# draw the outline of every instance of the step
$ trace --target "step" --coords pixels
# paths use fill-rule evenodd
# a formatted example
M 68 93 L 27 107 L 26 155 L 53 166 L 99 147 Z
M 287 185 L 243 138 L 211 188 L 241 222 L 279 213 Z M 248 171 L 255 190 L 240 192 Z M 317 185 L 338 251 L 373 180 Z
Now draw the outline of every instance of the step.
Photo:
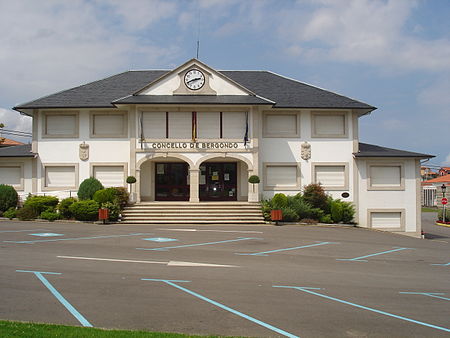
M 177 216 L 173 216 L 161 215 L 159 216 L 150 216 L 152 217 L 144 216 L 139 216 L 123 217 L 124 220 L 139 219 L 168 219 L 179 220 L 188 219 L 209 220 L 224 219 L 222 220 L 229 219 L 249 219 L 254 220 L 263 219 L 263 217 L 261 216 L 230 216 L 226 215 L 206 216 L 183 216 L 185 215 Z
M 123 224 L 263 224 L 266 222 L 258 220 L 256 221 L 250 220 L 218 220 L 214 221 L 208 220 L 125 220 L 120 223 Z

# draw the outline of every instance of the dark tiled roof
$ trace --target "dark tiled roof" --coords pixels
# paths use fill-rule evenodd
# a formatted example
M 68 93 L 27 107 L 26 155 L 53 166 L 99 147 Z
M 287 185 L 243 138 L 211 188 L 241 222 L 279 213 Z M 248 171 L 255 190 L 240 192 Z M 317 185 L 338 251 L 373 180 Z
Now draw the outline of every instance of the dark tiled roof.
M 199 96 L 185 95 L 136 95 L 113 101 L 114 104 L 190 104 L 264 104 L 268 104 L 272 105 L 274 103 L 261 98 L 249 95 L 222 95 L 218 96 L 214 95 L 203 95 Z
M 8 147 L 0 148 L 0 157 L 33 157 L 37 154 L 31 152 L 31 144 L 25 144 L 27 145 L 12 146 Z
M 434 155 L 424 154 L 395 149 L 383 147 L 375 145 L 363 143 L 359 143 L 359 152 L 354 154 L 355 158 L 372 157 L 399 157 L 422 158 L 431 158 L 435 157 Z
M 222 74 L 259 96 L 275 102 L 274 107 L 279 108 L 340 108 L 347 109 L 358 108 L 372 110 L 376 107 L 346 97 L 265 71 L 221 71 Z M 118 74 L 104 79 L 67 90 L 16 106 L 15 109 L 52 108 L 89 108 L 112 107 L 112 102 L 128 97 L 168 72 L 164 70 L 149 70 L 145 71 L 130 71 Z M 263 101 L 258 103 L 266 103 Z

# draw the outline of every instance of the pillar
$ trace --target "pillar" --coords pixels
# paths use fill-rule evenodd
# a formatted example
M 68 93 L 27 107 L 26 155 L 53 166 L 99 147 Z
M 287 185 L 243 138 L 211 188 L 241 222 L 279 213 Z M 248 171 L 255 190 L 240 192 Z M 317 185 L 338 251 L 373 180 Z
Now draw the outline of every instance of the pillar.
M 189 202 L 199 202 L 199 180 L 200 170 L 198 169 L 189 169 L 190 181 L 190 197 Z

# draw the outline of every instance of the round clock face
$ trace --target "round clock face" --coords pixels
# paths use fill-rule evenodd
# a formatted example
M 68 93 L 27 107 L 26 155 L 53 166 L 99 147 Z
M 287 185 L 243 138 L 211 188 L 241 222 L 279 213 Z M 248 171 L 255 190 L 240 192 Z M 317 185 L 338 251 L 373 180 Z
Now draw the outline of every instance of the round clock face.
M 185 74 L 184 79 L 185 84 L 189 89 L 194 90 L 198 90 L 198 89 L 202 88 L 205 82 L 205 78 L 204 74 L 200 71 L 196 69 L 191 69 Z

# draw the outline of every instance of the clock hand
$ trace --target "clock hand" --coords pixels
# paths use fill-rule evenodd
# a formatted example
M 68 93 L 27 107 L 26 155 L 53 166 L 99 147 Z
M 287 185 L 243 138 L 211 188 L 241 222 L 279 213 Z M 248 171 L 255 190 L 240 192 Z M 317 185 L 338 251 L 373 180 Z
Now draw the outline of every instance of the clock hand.
M 186 82 L 189 83 L 190 83 L 194 81 L 201 80 L 200 76 L 199 78 L 195 78 L 188 81 Z

